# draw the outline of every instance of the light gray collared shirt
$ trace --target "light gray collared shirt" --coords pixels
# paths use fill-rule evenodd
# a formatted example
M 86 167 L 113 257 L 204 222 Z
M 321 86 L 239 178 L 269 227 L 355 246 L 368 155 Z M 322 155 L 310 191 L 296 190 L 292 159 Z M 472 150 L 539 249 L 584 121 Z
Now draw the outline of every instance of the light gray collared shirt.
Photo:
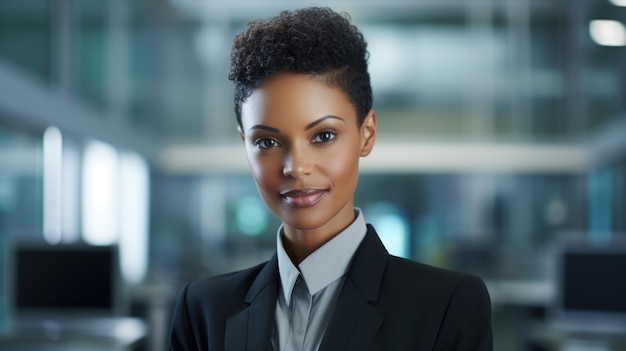
M 285 251 L 282 240 L 283 227 L 279 228 L 277 238 L 277 256 L 281 287 L 278 294 L 275 315 L 275 325 L 272 340 L 272 346 L 274 350 L 287 351 L 318 350 L 342 286 L 352 258 L 367 231 L 366 224 L 360 209 L 355 208 L 356 218 L 352 224 L 321 247 L 309 255 L 296 267 Z

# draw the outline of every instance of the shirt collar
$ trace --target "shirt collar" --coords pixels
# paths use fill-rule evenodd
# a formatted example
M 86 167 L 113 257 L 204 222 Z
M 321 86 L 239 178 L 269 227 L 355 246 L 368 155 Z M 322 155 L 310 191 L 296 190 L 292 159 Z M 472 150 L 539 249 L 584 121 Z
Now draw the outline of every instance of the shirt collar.
M 282 240 L 283 226 L 279 227 L 277 238 L 277 258 L 282 290 L 285 301 L 289 306 L 292 291 L 298 277 L 301 273 L 311 296 L 318 292 L 347 273 L 351 259 L 367 232 L 366 223 L 360 209 L 355 208 L 356 219 L 345 229 L 322 246 L 308 256 L 296 267 L 285 251 Z

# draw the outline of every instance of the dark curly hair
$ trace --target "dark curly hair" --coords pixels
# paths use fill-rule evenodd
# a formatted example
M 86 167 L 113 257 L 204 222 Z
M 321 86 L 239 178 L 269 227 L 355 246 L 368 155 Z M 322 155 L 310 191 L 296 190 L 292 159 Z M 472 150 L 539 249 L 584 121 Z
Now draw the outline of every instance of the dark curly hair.
M 339 14 L 328 8 L 311 7 L 294 11 L 283 11 L 277 16 L 268 20 L 256 20 L 249 23 L 244 30 L 234 38 L 232 47 L 229 77 L 235 84 L 234 100 L 237 122 L 241 125 L 241 105 L 264 80 L 279 72 L 289 72 L 315 75 L 324 82 L 343 91 L 356 108 L 359 127 L 372 106 L 372 93 L 369 74 L 367 68 L 368 55 L 366 43 L 361 32 L 349 22 L 349 17 L 345 14 Z

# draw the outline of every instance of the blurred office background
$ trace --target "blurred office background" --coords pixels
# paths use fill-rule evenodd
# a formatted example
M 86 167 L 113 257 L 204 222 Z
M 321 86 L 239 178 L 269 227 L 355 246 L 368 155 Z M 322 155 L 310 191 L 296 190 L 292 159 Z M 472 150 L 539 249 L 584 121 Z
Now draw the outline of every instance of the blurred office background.
M 124 310 L 105 314 L 139 319 L 137 345 L 112 343 L 123 349 L 164 350 L 172 305 L 179 287 L 189 280 L 246 267 L 269 258 L 274 249 L 278 220 L 267 210 L 257 194 L 236 129 L 232 103 L 232 85 L 227 79 L 230 40 L 252 18 L 271 16 L 280 10 L 316 4 L 348 12 L 368 40 L 376 109 L 379 120 L 379 137 L 373 154 L 364 160 L 356 200 L 392 253 L 434 265 L 478 274 L 486 281 L 492 297 L 495 350 L 624 350 L 626 334 L 610 326 L 580 331 L 554 328 L 555 315 L 570 308 L 585 315 L 589 326 L 626 317 L 625 296 L 601 295 L 604 290 L 624 292 L 625 275 L 611 276 L 611 271 L 626 272 L 625 252 L 620 244 L 626 230 L 626 6 L 625 0 L 353 0 L 314 2 L 231 0 L 0 0 L 0 273 L 0 349 L 36 349 L 28 341 L 36 337 L 39 347 L 104 350 L 104 339 L 79 345 L 58 326 L 44 326 L 44 337 L 11 335 L 13 320 L 21 318 L 15 290 L 18 273 L 16 251 L 23 242 L 38 243 L 39 249 L 114 247 L 120 263 Z M 592 258 L 573 276 L 590 275 L 583 284 L 601 284 L 587 292 L 563 289 L 564 254 L 575 241 L 576 252 L 613 253 L 612 264 L 594 267 Z M 585 302 L 565 306 L 564 300 L 576 294 Z M 608 285 L 592 282 L 601 277 Z

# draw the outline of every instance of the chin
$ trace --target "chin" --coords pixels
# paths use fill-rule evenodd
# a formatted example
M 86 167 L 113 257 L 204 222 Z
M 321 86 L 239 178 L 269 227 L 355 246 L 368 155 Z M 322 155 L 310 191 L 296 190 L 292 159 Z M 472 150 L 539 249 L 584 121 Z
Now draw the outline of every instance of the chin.
M 279 216 L 283 223 L 295 229 L 300 230 L 313 230 L 319 228 L 325 224 L 329 223 L 331 219 L 323 217 L 326 217 L 322 214 L 312 214 L 309 208 L 294 208 L 296 209 L 291 209 L 286 213 L 282 212 Z

